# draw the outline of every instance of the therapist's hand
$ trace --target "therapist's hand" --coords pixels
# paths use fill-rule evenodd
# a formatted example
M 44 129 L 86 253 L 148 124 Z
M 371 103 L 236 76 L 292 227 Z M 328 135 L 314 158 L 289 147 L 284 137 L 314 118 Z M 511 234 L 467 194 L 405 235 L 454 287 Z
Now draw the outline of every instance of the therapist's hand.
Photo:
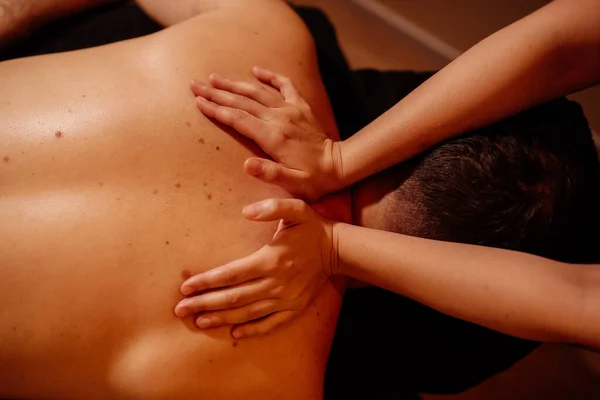
M 202 329 L 213 328 L 225 325 L 236 325 L 231 332 L 235 339 L 252 337 L 268 333 L 280 325 L 293 319 L 311 305 L 324 284 L 337 268 L 337 248 L 332 222 L 323 218 L 300 199 L 269 199 L 245 207 L 242 212 L 246 218 L 255 221 L 281 221 L 271 243 L 249 256 L 189 278 L 181 285 L 181 293 L 187 296 L 175 307 L 175 313 L 179 318 L 201 313 L 196 319 L 197 326 Z
M 255 141 L 274 161 L 255 157 L 247 159 L 244 165 L 247 172 L 263 181 L 281 186 L 294 196 L 309 200 L 315 200 L 328 193 L 342 189 L 343 172 L 339 142 L 335 142 L 329 139 L 313 115 L 311 109 L 291 81 L 285 77 L 255 66 L 252 73 L 260 82 L 253 83 L 234 81 L 212 74 L 209 79 L 212 86 L 197 82 L 192 82 L 192 91 L 197 97 L 197 106 L 203 114 L 233 128 L 241 134 Z

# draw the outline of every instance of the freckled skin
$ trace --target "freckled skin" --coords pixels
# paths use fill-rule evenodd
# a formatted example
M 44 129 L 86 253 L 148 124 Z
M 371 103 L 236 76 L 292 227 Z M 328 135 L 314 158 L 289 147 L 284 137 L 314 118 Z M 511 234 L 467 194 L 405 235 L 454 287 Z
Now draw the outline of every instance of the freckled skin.
M 250 67 L 259 64 L 290 76 L 298 85 L 328 132 L 336 132 L 309 35 L 294 13 L 284 5 L 265 0 L 263 7 L 235 1 L 238 6 L 194 19 L 151 36 L 90 49 L 0 63 L 0 149 L 11 161 L 0 169 L 0 350 L 0 398 L 56 398 L 118 400 L 259 399 L 311 400 L 321 398 L 325 366 L 341 299 L 339 287 L 327 284 L 318 303 L 294 321 L 270 335 L 232 347 L 231 326 L 200 332 L 192 319 L 178 320 L 172 311 L 179 300 L 183 269 L 194 275 L 253 253 L 271 240 L 278 223 L 252 223 L 241 216 L 242 206 L 269 197 L 289 196 L 280 189 L 250 177 L 242 169 L 245 158 L 265 155 L 256 147 L 249 147 L 198 112 L 186 83 L 216 71 L 233 79 L 253 80 Z M 307 59 L 303 69 L 297 67 L 298 56 Z M 231 385 L 232 370 L 239 384 Z

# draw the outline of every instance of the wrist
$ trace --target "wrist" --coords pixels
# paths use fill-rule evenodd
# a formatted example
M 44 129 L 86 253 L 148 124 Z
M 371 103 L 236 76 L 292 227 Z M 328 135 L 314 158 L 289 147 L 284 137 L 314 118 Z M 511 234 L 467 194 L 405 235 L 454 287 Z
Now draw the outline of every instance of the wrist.
M 340 225 L 343 223 L 336 222 L 332 222 L 331 227 L 331 240 L 330 261 L 329 276 L 344 275 L 340 267 L 339 250 L 339 243 Z
M 322 167 L 320 176 L 318 179 L 317 185 L 319 188 L 319 197 L 326 194 L 337 192 L 345 187 L 343 183 L 344 179 L 344 173 L 342 156 L 341 151 L 341 142 L 327 139 L 324 144 L 324 161 Z

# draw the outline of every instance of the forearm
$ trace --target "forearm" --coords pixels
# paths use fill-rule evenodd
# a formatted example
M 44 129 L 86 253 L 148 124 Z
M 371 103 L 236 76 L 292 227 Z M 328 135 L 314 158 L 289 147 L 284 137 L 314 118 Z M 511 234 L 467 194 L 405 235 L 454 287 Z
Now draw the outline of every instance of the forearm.
M 341 144 L 343 165 L 343 187 L 419 153 L 440 141 L 512 115 L 541 102 L 579 90 L 600 80 L 600 30 L 597 25 L 600 18 L 600 2 L 593 0 L 557 0 L 542 9 L 490 36 L 466 52 L 427 81 L 387 112 L 357 134 Z
M 81 11 L 89 7 L 120 1 L 121 0 L 74 0 L 70 1 L 50 0 L 0 0 L 0 47 L 12 39 L 28 33 L 51 19 Z
M 340 273 L 412 298 L 444 313 L 512 335 L 533 340 L 546 341 L 573 342 L 600 349 L 599 313 L 600 307 L 592 305 L 600 303 L 599 267 L 565 264 L 526 254 L 498 249 L 430 240 L 363 228 L 345 224 L 336 224 L 335 229 L 338 240 L 339 268 Z

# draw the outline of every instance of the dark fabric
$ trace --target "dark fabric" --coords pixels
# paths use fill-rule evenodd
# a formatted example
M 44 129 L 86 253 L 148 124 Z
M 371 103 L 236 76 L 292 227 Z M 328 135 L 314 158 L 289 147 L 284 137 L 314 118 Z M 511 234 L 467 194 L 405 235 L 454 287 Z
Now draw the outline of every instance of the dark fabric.
M 418 398 L 417 392 L 452 393 L 466 389 L 503 370 L 523 357 L 536 347 L 535 343 L 516 339 L 449 317 L 401 296 L 376 288 L 351 290 L 345 297 L 326 375 L 326 393 L 328 399 L 409 399 Z M 395 104 L 428 77 L 432 73 L 361 71 L 351 71 L 337 42 L 334 28 L 319 10 L 299 7 L 297 11 L 304 20 L 315 38 L 322 76 L 343 138 L 350 136 Z M 73 18 L 56 22 L 11 48 L 0 51 L 0 60 L 26 56 L 80 49 L 144 35 L 157 31 L 161 28 L 133 5 L 102 8 Z
M 69 51 L 102 45 L 146 35 L 158 31 L 163 28 L 150 19 L 135 4 L 127 4 L 123 5 L 111 5 L 99 8 L 68 18 L 59 20 L 48 25 L 40 30 L 9 47 L 0 49 L 0 61 L 22 57 Z

